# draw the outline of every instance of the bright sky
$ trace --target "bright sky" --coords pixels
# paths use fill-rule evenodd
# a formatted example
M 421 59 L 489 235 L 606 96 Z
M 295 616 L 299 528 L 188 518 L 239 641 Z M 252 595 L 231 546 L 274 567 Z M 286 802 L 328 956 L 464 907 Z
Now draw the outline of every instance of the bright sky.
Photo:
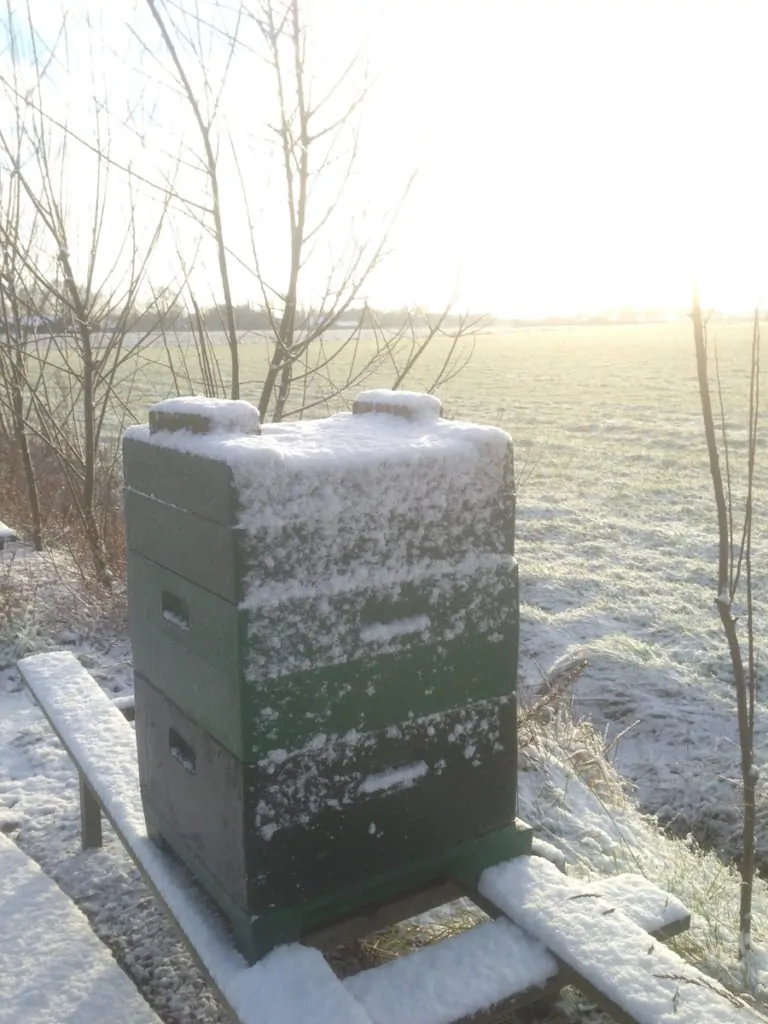
M 562 312 L 629 305 L 687 305 L 695 278 L 708 305 L 747 308 L 764 295 L 768 269 L 765 253 L 768 190 L 765 177 L 766 119 L 765 41 L 768 36 L 768 4 L 712 0 L 605 0 L 530 0 L 392 0 L 386 31 L 377 37 L 379 55 L 392 57 L 388 110 L 382 96 L 381 116 L 402 132 L 407 152 L 423 143 L 420 184 L 402 228 L 401 281 L 418 281 L 433 303 L 456 265 L 461 268 L 461 295 L 469 306 L 502 312 Z
M 454 293 L 461 308 L 511 315 L 557 314 L 631 306 L 686 306 L 696 280 L 706 306 L 744 310 L 765 297 L 768 268 L 764 248 L 767 215 L 764 48 L 768 33 L 768 4 L 760 0 L 305 0 L 317 28 L 310 53 L 321 79 L 330 80 L 361 43 L 375 85 L 363 111 L 361 150 L 351 189 L 307 272 L 310 287 L 320 281 L 339 246 L 366 229 L 373 236 L 384 211 L 393 209 L 412 169 L 419 175 L 392 234 L 392 253 L 364 294 L 373 304 L 442 306 Z M 145 2 L 99 8 L 113 46 L 89 51 L 116 109 L 142 98 L 144 145 L 134 135 L 118 140 L 121 150 L 151 175 L 165 152 L 197 145 L 194 130 L 169 90 L 160 47 L 125 57 L 137 33 L 150 40 Z M 285 230 L 278 169 L 262 156 L 275 99 L 266 70 L 255 57 L 233 66 L 220 117 L 235 138 L 263 266 L 279 280 Z M 239 179 L 230 160 L 223 184 L 230 242 L 248 263 L 250 247 Z M 71 108 L 96 87 L 77 62 L 58 100 Z M 74 167 L 70 197 L 87 203 L 93 177 Z M 247 273 L 233 270 L 237 298 L 260 298 Z M 195 196 L 202 179 L 182 169 L 179 180 L 186 195 Z M 175 230 L 185 254 L 194 250 L 189 224 Z M 213 48 L 208 68 L 214 79 L 222 65 L 222 50 Z M 160 257 L 173 266 L 173 245 L 166 239 Z M 59 0 L 37 0 L 32 11 L 54 8 Z M 211 257 L 201 276 L 211 280 Z

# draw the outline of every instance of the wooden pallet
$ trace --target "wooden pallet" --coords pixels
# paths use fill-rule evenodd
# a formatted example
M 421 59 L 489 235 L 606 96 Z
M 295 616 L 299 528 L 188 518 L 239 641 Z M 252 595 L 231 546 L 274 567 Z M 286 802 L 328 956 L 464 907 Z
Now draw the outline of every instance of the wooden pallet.
M 250 967 L 233 946 L 225 923 L 181 865 L 147 838 L 139 789 L 135 739 L 131 726 L 70 652 L 37 655 L 19 662 L 21 674 L 80 771 L 84 845 L 100 844 L 102 811 L 160 900 L 233 1019 L 244 1024 L 426 1024 L 498 1019 L 498 1013 L 557 992 L 565 984 L 576 984 L 621 1021 L 654 1024 L 673 1019 L 677 1024 L 752 1024 L 763 1019 L 658 942 L 690 926 L 689 914 L 679 901 L 638 876 L 622 876 L 587 884 L 570 880 L 542 857 L 521 857 L 486 870 L 472 899 L 493 919 L 458 935 L 340 982 L 319 951 L 351 934 L 364 934 L 460 895 L 456 882 L 413 892 L 306 937 L 305 942 L 277 949 Z
M 5 544 L 19 539 L 16 532 L 0 520 L 0 552 L 4 549 Z

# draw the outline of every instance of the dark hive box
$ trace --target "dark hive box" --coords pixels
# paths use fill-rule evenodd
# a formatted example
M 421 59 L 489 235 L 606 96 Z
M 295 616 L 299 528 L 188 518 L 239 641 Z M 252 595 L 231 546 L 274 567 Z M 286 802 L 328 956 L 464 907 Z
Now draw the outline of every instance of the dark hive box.
M 441 420 L 435 398 L 384 392 L 359 396 L 354 414 L 261 428 L 249 404 L 180 399 L 153 407 L 149 428 L 132 428 L 124 440 L 130 614 L 136 685 L 136 722 L 143 801 L 150 831 L 174 847 L 230 917 L 244 953 L 254 958 L 275 944 L 363 903 L 453 872 L 467 874 L 529 848 L 529 832 L 515 823 L 516 787 L 515 687 L 518 625 L 517 567 L 513 557 L 514 489 L 510 439 L 499 430 Z

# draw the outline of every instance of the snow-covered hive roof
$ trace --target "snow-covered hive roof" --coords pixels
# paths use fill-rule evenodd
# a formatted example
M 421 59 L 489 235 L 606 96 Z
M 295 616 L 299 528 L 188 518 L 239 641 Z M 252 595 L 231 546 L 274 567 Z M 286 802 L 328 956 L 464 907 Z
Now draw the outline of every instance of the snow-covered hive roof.
M 500 429 L 441 418 L 441 402 L 431 395 L 379 390 L 361 393 L 354 402 L 354 413 L 343 413 L 323 419 L 258 425 L 258 412 L 246 402 L 215 402 L 209 399 L 175 399 L 160 403 L 150 411 L 150 427 L 132 427 L 125 436 L 129 441 L 144 442 L 175 455 L 194 456 L 185 472 L 205 476 L 208 459 L 227 466 L 236 495 L 232 525 L 241 527 L 252 552 L 255 577 L 289 581 L 295 586 L 316 586 L 338 577 L 342 564 L 359 572 L 422 573 L 435 559 L 456 563 L 469 556 L 512 554 L 511 517 L 512 470 L 510 437 Z M 173 505 L 180 502 L 167 488 L 169 472 L 161 471 L 151 485 L 154 496 Z M 187 509 L 214 518 L 217 514 Z M 209 432 L 199 431 L 205 421 Z M 198 418 L 191 429 L 190 416 Z
M 423 462 L 426 458 L 452 455 L 457 463 L 480 452 L 505 454 L 511 439 L 498 428 L 441 419 L 442 405 L 435 396 L 411 392 L 377 390 L 360 393 L 354 401 L 353 414 L 343 413 L 323 419 L 284 422 L 260 426 L 258 410 L 245 400 L 231 401 L 196 396 L 170 399 L 155 404 L 149 411 L 149 427 L 130 427 L 125 436 L 182 452 L 227 462 L 244 479 L 250 467 L 254 472 L 276 462 L 283 463 L 286 470 L 313 470 L 320 472 L 341 466 L 384 461 L 391 465 L 400 462 Z

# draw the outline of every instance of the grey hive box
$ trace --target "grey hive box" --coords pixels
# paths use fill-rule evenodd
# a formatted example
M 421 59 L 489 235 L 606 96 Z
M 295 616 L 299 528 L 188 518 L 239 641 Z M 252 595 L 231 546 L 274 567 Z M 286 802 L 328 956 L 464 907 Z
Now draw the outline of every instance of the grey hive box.
M 130 622 L 136 682 L 136 722 L 142 794 L 150 832 L 174 847 L 228 915 L 242 950 L 253 960 L 274 945 L 372 900 L 453 873 L 472 876 L 495 861 L 529 850 L 530 832 L 516 823 L 515 683 L 517 662 L 518 598 L 511 443 L 502 431 L 442 420 L 438 401 L 428 396 L 375 391 L 359 396 L 352 415 L 259 428 L 256 411 L 246 403 L 175 399 L 152 408 L 149 428 L 132 428 L 124 439 Z

